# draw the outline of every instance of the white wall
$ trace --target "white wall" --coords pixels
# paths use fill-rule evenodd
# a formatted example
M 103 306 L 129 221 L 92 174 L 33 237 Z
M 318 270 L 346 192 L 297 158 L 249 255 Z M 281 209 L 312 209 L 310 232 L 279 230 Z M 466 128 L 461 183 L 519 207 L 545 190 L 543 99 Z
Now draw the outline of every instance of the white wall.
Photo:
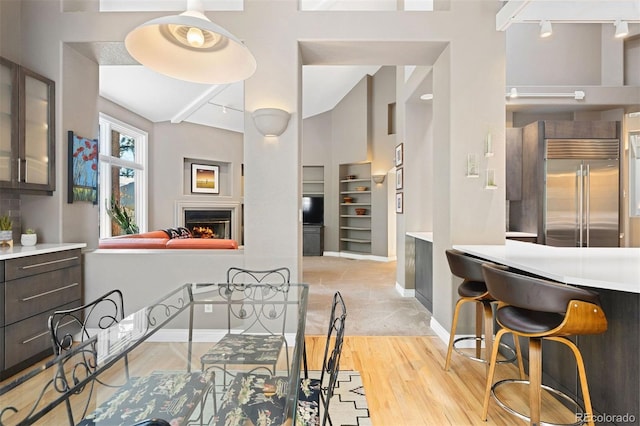
M 432 61 L 426 46 L 423 54 L 408 55 L 406 46 L 421 49 L 433 40 L 450 44 L 434 65 L 434 96 L 433 126 L 436 156 L 432 165 L 437 180 L 434 202 L 439 208 L 434 218 L 435 280 L 443 286 L 434 297 L 434 318 L 446 325 L 450 320 L 456 284 L 451 278 L 443 253 L 453 243 L 490 243 L 502 240 L 504 224 L 504 173 L 496 166 L 496 174 L 501 190 L 484 192 L 479 182 L 464 178 L 464 159 L 469 151 L 481 151 L 483 137 L 491 128 L 496 142 L 496 162 L 504 161 L 503 148 L 505 67 L 504 34 L 495 31 L 495 14 L 500 5 L 495 2 L 451 2 L 451 10 L 434 12 L 370 13 L 344 12 L 298 12 L 295 0 L 247 0 L 243 12 L 222 12 L 208 15 L 243 40 L 256 57 L 258 68 L 256 74 L 245 82 L 245 119 L 244 152 L 245 176 L 245 264 L 250 267 L 265 265 L 291 266 L 294 277 L 300 278 L 301 248 L 301 224 L 299 220 L 301 185 L 300 77 L 302 64 L 337 63 L 336 49 L 319 49 L 318 57 L 304 58 L 300 49 L 300 41 L 319 48 L 329 41 L 339 42 L 345 53 L 340 60 L 358 61 L 362 64 L 429 65 Z M 58 1 L 22 0 L 21 49 L 25 64 L 61 84 L 63 77 L 62 42 L 86 42 L 123 40 L 128 30 L 162 13 L 62 13 Z M 288 128 L 277 140 L 267 140 L 256 131 L 249 112 L 262 107 L 279 107 L 293 113 Z M 62 241 L 63 197 L 59 189 L 54 195 L 50 218 Z M 56 129 L 58 153 L 64 152 L 63 126 L 60 121 Z M 64 106 L 69 114 L 82 110 L 82 105 Z M 463 213 L 472 204 L 479 214 L 471 215 Z M 371 40 L 366 49 L 357 49 L 362 40 Z M 397 231 L 403 237 L 404 225 L 399 218 Z M 67 100 L 58 95 L 58 112 Z M 61 172 L 57 182 L 60 189 L 63 181 Z M 399 120 L 404 120 L 403 111 L 398 111 Z M 93 116 L 88 126 L 98 121 Z

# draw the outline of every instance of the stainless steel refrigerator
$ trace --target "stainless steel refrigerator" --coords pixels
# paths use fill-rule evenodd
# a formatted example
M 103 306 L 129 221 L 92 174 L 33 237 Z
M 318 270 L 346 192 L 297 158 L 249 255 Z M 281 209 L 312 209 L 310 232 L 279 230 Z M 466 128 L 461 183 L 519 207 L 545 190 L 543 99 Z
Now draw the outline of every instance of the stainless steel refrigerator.
M 545 139 L 545 173 L 544 222 L 545 244 L 555 246 L 588 247 L 619 247 L 619 139 Z

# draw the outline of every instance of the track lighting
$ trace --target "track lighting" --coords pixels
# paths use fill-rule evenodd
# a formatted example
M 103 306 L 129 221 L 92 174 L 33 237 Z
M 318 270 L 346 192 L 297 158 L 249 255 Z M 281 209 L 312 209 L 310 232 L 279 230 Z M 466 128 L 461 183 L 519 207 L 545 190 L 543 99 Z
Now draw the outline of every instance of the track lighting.
M 551 22 L 547 20 L 542 20 L 540 23 L 540 36 L 541 38 L 545 38 L 551 36 L 553 31 L 552 30 Z

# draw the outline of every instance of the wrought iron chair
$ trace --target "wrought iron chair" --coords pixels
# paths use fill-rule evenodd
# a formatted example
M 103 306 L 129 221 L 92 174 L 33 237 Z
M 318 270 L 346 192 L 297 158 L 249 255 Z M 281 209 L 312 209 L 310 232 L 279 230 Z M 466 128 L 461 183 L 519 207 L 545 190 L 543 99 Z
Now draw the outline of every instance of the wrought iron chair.
M 238 425 L 249 419 L 254 424 L 283 424 L 286 419 L 286 387 L 290 382 L 288 377 L 282 377 L 251 373 L 238 373 L 222 399 L 222 404 L 214 419 L 214 424 L 222 426 L 234 420 Z M 319 425 L 322 413 L 322 425 L 332 424 L 329 412 L 329 404 L 335 389 L 343 345 L 345 321 L 347 313 L 341 293 L 335 292 L 333 299 L 320 379 L 301 379 L 298 391 L 298 402 L 296 416 L 296 424 Z
M 101 421 L 110 424 L 117 420 L 119 424 L 125 418 L 133 422 L 137 414 L 148 408 L 147 401 L 156 401 L 160 407 L 175 399 L 181 401 L 181 409 L 174 413 L 177 418 L 184 413 L 191 415 L 189 406 L 196 401 L 200 404 L 200 415 L 196 420 L 188 422 L 204 424 L 204 400 L 211 393 L 215 411 L 215 390 L 212 375 L 201 372 L 181 371 L 159 371 L 146 376 L 130 377 L 128 355 L 124 354 L 123 359 L 125 376 L 123 383 L 107 383 L 99 377 L 95 377 L 76 392 L 85 394 L 83 407 L 75 412 L 70 399 L 66 398 L 67 413 L 72 424 L 83 426 L 95 425 Z M 104 330 L 115 325 L 124 319 L 123 296 L 119 290 L 112 290 L 94 301 L 72 309 L 56 311 L 49 318 L 48 323 L 55 357 L 67 351 L 80 351 L 74 358 L 73 368 L 65 367 L 66 359 L 61 359 L 57 369 L 54 384 L 56 391 L 62 394 L 68 393 L 72 387 L 95 373 L 98 368 L 98 352 L 95 339 L 91 330 Z M 89 408 L 96 404 L 93 397 L 97 384 L 117 389 L 108 401 L 94 408 L 93 412 L 89 413 Z M 158 417 L 158 412 L 150 412 L 156 417 L 144 419 L 135 425 L 156 426 L 169 425 L 169 423 Z M 176 383 L 180 384 L 180 391 L 174 395 L 174 390 L 165 391 Z M 136 395 L 135 402 L 121 395 Z M 167 308 L 160 303 L 153 306 Z M 80 338 L 74 343 L 74 335 Z
M 224 372 L 223 380 L 224 388 L 227 384 L 228 365 L 237 364 L 258 365 L 253 371 L 263 369 L 272 375 L 276 375 L 276 365 L 283 347 L 286 357 L 287 371 L 289 371 L 289 355 L 285 332 L 287 309 L 287 300 L 290 281 L 290 270 L 285 267 L 268 270 L 251 270 L 233 267 L 227 271 L 227 283 L 218 287 L 227 304 L 227 333 L 201 357 L 202 370 L 213 367 L 219 368 Z M 242 331 L 234 331 L 234 324 L 243 323 Z M 253 284 L 267 284 L 267 286 L 257 286 Z
M 327 421 L 332 426 L 329 410 L 329 406 L 336 384 L 343 344 L 345 323 L 347 315 L 346 307 L 341 292 L 335 292 L 333 300 L 324 354 L 321 374 L 319 379 L 313 379 L 305 378 L 301 380 L 298 398 L 297 414 L 301 423 L 311 425 L 326 425 Z M 322 412 L 322 422 L 319 421 Z

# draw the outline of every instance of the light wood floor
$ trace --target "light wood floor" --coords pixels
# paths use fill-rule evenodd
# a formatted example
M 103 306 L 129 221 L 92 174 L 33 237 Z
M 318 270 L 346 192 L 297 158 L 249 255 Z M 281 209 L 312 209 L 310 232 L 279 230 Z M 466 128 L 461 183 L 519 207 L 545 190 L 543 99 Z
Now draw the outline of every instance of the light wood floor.
M 446 347 L 436 336 L 398 337 L 373 337 L 347 336 L 344 343 L 340 368 L 344 370 L 356 370 L 361 373 L 369 407 L 372 424 L 377 426 L 452 425 L 516 425 L 525 423 L 504 411 L 491 399 L 487 423 L 481 420 L 482 405 L 485 383 L 485 365 L 468 359 L 454 353 L 449 373 L 443 370 Z M 548 397 L 543 404 L 544 421 L 571 423 L 575 421 L 574 416 L 552 399 Z M 309 369 L 317 369 L 321 367 L 325 337 L 308 336 L 306 340 L 309 357 Z M 509 399 L 510 404 L 527 414 L 528 394 L 525 389 L 518 389 Z M 510 364 L 502 364 L 497 367 L 496 380 L 518 377 L 517 368 Z

